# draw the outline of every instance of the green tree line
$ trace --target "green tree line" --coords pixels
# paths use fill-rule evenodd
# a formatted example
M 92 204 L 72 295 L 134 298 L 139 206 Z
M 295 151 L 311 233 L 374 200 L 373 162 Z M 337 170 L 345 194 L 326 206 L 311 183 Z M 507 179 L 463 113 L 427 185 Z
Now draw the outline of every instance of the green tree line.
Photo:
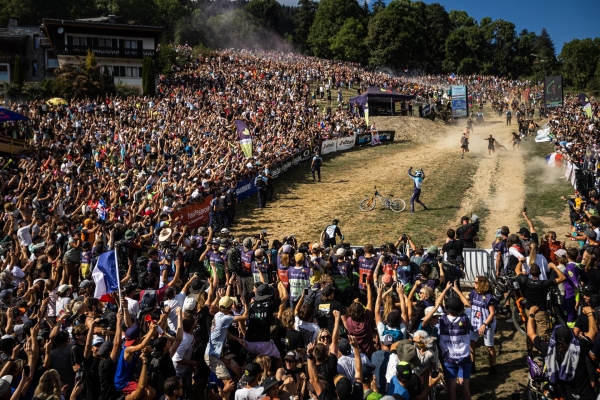
M 325 58 L 357 62 L 370 67 L 384 67 L 399 71 L 404 69 L 426 73 L 486 74 L 516 78 L 530 78 L 535 81 L 541 80 L 544 76 L 561 73 L 568 88 L 600 90 L 600 38 L 575 40 L 565 44 L 560 54 L 556 54 L 554 43 L 545 29 L 538 33 L 523 29 L 518 33 L 513 22 L 487 17 L 477 21 L 465 11 L 455 10 L 448 11 L 439 3 L 427 4 L 421 1 L 393 0 L 387 4 L 382 0 L 376 0 L 370 7 L 362 0 L 299 0 L 296 7 L 283 5 L 274 0 L 231 1 L 227 0 L 45 0 L 0 0 L 0 26 L 6 25 L 10 16 L 17 16 L 22 24 L 39 24 L 43 18 L 77 19 L 113 14 L 117 15 L 121 21 L 164 26 L 163 42 L 215 48 L 235 47 L 290 50 Z

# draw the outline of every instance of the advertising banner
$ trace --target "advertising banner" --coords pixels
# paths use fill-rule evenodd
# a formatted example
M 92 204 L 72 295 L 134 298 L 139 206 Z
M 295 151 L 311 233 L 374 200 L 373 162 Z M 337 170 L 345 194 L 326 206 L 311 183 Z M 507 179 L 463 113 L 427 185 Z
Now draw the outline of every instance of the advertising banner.
M 349 137 L 345 137 L 336 139 L 336 147 L 337 151 L 342 151 L 350 149 L 355 145 L 356 138 L 356 134 L 353 134 L 353 135 Z
M 395 137 L 395 131 L 378 131 L 379 137 L 380 142 L 393 142 Z
M 467 87 L 463 85 L 463 86 L 451 86 L 452 100 L 452 117 L 455 118 L 467 117 L 468 115 Z
M 365 145 L 366 144 L 370 144 L 371 142 L 371 133 L 369 132 L 365 133 L 357 134 L 356 137 L 356 141 L 355 146 Z
M 321 154 L 325 154 L 332 153 L 337 151 L 336 144 L 336 140 L 326 140 L 322 142 L 321 150 Z
M 209 196 L 202 202 L 195 203 L 172 213 L 173 220 L 179 218 L 182 225 L 186 225 L 192 228 L 196 228 L 202 225 L 208 224 L 209 220 L 209 215 L 210 203 L 214 196 Z
M 544 94 L 545 102 L 546 106 L 550 106 L 554 107 L 563 105 L 563 96 L 562 75 L 556 76 L 550 76 L 544 78 Z
M 244 179 L 237 183 L 235 188 L 235 192 L 238 202 L 240 202 L 257 193 L 257 189 L 254 183 L 254 179 Z

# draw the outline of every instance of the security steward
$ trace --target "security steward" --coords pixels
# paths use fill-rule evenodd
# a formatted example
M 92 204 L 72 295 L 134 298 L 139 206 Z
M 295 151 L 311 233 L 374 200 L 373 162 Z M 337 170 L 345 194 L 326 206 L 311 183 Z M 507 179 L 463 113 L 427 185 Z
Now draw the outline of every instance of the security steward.
M 321 241 L 325 248 L 332 247 L 336 246 L 336 235 L 339 236 L 343 243 L 344 238 L 338 225 L 339 221 L 340 220 L 334 219 L 331 225 L 327 226 L 321 235 Z
M 256 187 L 257 187 L 258 196 L 259 208 L 264 208 L 266 207 L 267 195 L 267 179 L 260 172 L 256 177 L 254 182 Z
M 311 167 L 313 182 L 315 182 L 315 171 L 317 174 L 318 178 L 318 182 L 321 182 L 321 175 L 320 170 L 322 163 L 322 158 L 319 153 L 316 153 L 312 160 Z

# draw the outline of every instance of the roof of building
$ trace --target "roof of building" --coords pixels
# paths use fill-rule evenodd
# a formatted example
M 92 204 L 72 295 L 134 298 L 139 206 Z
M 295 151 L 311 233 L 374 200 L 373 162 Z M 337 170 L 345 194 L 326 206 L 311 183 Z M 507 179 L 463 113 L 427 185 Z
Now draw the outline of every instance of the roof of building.
M 4 41 L 8 41 L 21 42 L 27 39 L 29 35 L 21 33 L 10 32 L 9 29 L 5 28 L 0 28 L 0 40 Z
M 101 27 L 112 27 L 120 29 L 149 30 L 150 31 L 161 32 L 165 28 L 161 26 L 143 25 L 134 24 L 110 23 L 108 17 L 100 17 L 96 18 L 92 18 L 77 20 L 43 19 L 43 25 L 56 25 L 58 24 L 68 26 L 73 26 L 92 27 L 96 26 Z

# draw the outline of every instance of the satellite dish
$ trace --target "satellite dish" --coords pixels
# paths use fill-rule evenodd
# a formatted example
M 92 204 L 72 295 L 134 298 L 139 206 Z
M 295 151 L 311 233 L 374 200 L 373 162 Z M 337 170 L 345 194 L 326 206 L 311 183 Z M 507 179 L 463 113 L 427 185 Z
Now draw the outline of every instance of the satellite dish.
M 59 27 L 57 30 L 58 34 L 63 34 L 64 30 L 63 27 Z

